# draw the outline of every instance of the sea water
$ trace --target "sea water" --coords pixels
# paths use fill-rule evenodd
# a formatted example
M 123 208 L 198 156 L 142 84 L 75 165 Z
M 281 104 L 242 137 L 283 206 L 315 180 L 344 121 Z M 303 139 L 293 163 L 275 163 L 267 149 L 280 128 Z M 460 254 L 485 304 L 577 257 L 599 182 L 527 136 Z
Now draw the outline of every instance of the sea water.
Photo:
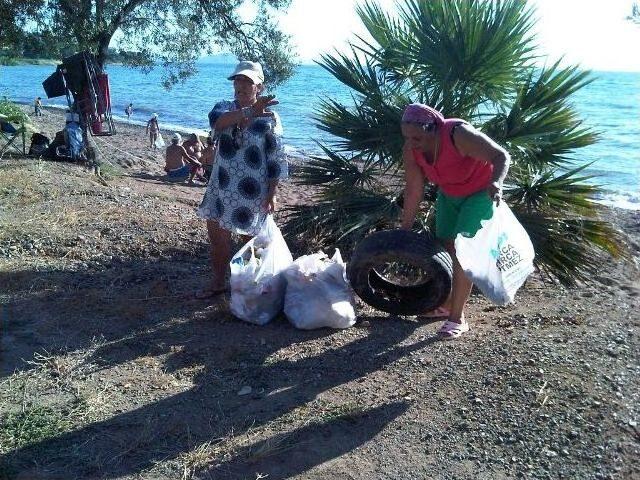
M 601 138 L 596 144 L 576 150 L 571 156 L 579 163 L 594 162 L 584 173 L 598 175 L 596 182 L 606 187 L 607 192 L 602 202 L 624 208 L 640 210 L 640 73 L 610 72 L 593 72 L 594 81 L 573 96 L 572 101 L 587 126 L 601 132 Z M 144 125 L 152 113 L 158 113 L 161 128 L 203 133 L 209 130 L 207 114 L 218 100 L 232 99 L 232 85 L 226 78 L 232 71 L 233 65 L 204 63 L 197 65 L 200 73 L 167 92 L 161 85 L 161 71 L 157 69 L 148 74 L 121 66 L 109 65 L 112 111 L 116 119 L 126 119 L 124 110 L 131 101 L 134 111 L 131 122 Z M 331 139 L 328 134 L 318 129 L 313 118 L 321 99 L 332 99 L 347 105 L 351 105 L 351 91 L 318 65 L 302 65 L 289 81 L 274 92 L 281 103 L 276 107 L 281 117 L 285 131 L 285 141 L 289 149 L 303 155 L 319 153 L 318 142 L 330 143 Z M 36 96 L 41 96 L 45 105 L 66 106 L 64 97 L 47 99 L 42 87 L 42 81 L 55 70 L 55 66 L 26 66 L 0 67 L 0 96 L 6 96 L 15 102 L 31 104 Z

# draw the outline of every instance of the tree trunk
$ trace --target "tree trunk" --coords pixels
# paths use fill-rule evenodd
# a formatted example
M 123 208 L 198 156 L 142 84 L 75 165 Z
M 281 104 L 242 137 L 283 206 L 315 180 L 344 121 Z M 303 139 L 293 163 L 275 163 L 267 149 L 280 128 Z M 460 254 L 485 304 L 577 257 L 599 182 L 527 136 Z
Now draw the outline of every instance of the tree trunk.
M 104 66 L 106 62 L 108 53 L 108 49 L 111 38 L 108 34 L 102 33 L 99 38 L 96 57 L 96 60 L 100 70 L 104 70 Z

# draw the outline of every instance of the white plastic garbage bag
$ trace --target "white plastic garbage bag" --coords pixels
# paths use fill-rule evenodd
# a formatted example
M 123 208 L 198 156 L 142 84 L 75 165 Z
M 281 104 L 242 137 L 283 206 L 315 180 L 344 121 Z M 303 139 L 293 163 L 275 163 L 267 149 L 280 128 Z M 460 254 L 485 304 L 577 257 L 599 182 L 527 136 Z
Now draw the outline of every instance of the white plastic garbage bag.
M 266 324 L 282 310 L 286 286 L 286 282 L 281 272 L 292 264 L 293 258 L 283 237 L 272 216 L 269 214 L 260 233 L 241 248 L 233 257 L 230 264 L 231 274 L 230 280 L 231 294 L 230 309 L 233 314 L 244 321 L 260 325 Z
M 497 304 L 502 305 L 513 302 L 516 291 L 520 288 L 526 279 L 534 271 L 533 262 L 535 254 L 533 246 L 527 233 L 506 204 L 502 201 L 499 206 L 494 208 L 493 218 L 482 222 L 482 226 L 475 236 L 470 238 L 458 235 L 455 241 L 456 256 L 466 274 L 488 299 Z
M 308 330 L 325 327 L 338 328 L 346 328 L 354 325 L 356 318 L 354 296 L 346 277 L 346 265 L 342 260 L 340 252 L 337 248 L 334 255 L 330 260 L 325 253 L 318 253 L 301 257 L 285 270 L 284 274 L 287 280 L 287 288 L 285 297 L 284 312 L 288 319 L 296 328 Z
M 158 133 L 157 137 L 154 143 L 155 147 L 159 149 L 164 148 L 166 145 L 161 133 Z

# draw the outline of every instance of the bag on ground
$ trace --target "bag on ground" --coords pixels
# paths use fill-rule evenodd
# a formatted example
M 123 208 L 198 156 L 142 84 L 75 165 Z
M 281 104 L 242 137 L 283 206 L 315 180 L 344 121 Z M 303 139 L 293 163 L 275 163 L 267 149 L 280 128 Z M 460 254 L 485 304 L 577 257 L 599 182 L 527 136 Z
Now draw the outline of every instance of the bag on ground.
M 155 147 L 161 149 L 159 148 L 164 148 L 166 145 L 164 140 L 161 134 L 159 132 L 158 135 L 154 143 Z
M 230 280 L 231 292 L 230 310 L 237 317 L 245 321 L 260 325 L 266 324 L 282 310 L 284 300 L 286 285 L 284 277 L 281 272 L 292 264 L 293 258 L 283 237 L 272 216 L 269 214 L 260 233 L 241 248 L 233 257 L 230 264 L 231 274 Z
M 284 274 L 287 281 L 287 287 L 284 308 L 285 315 L 296 328 L 307 330 L 325 327 L 338 328 L 346 328 L 354 325 L 356 318 L 354 297 L 346 276 L 346 266 L 341 257 L 340 252 L 337 248 L 334 255 L 330 260 L 325 253 L 318 253 L 301 257 L 285 270 Z
M 490 301 L 502 305 L 513 302 L 516 291 L 520 288 L 530 274 L 534 271 L 533 262 L 535 254 L 533 246 L 527 233 L 505 202 L 501 202 L 499 206 L 494 208 L 493 218 L 482 222 L 482 226 L 474 237 L 465 237 L 459 234 L 455 241 L 456 255 L 461 266 L 465 273 Z

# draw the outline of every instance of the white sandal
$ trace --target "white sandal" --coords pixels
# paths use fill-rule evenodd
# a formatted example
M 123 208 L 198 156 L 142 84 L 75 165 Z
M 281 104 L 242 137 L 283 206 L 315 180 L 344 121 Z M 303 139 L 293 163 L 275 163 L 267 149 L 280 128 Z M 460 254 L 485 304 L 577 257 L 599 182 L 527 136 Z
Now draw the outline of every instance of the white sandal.
M 443 324 L 439 330 L 438 329 L 438 334 L 442 339 L 447 340 L 457 339 L 463 334 L 470 330 L 469 324 L 465 321 L 458 323 L 447 320 Z

